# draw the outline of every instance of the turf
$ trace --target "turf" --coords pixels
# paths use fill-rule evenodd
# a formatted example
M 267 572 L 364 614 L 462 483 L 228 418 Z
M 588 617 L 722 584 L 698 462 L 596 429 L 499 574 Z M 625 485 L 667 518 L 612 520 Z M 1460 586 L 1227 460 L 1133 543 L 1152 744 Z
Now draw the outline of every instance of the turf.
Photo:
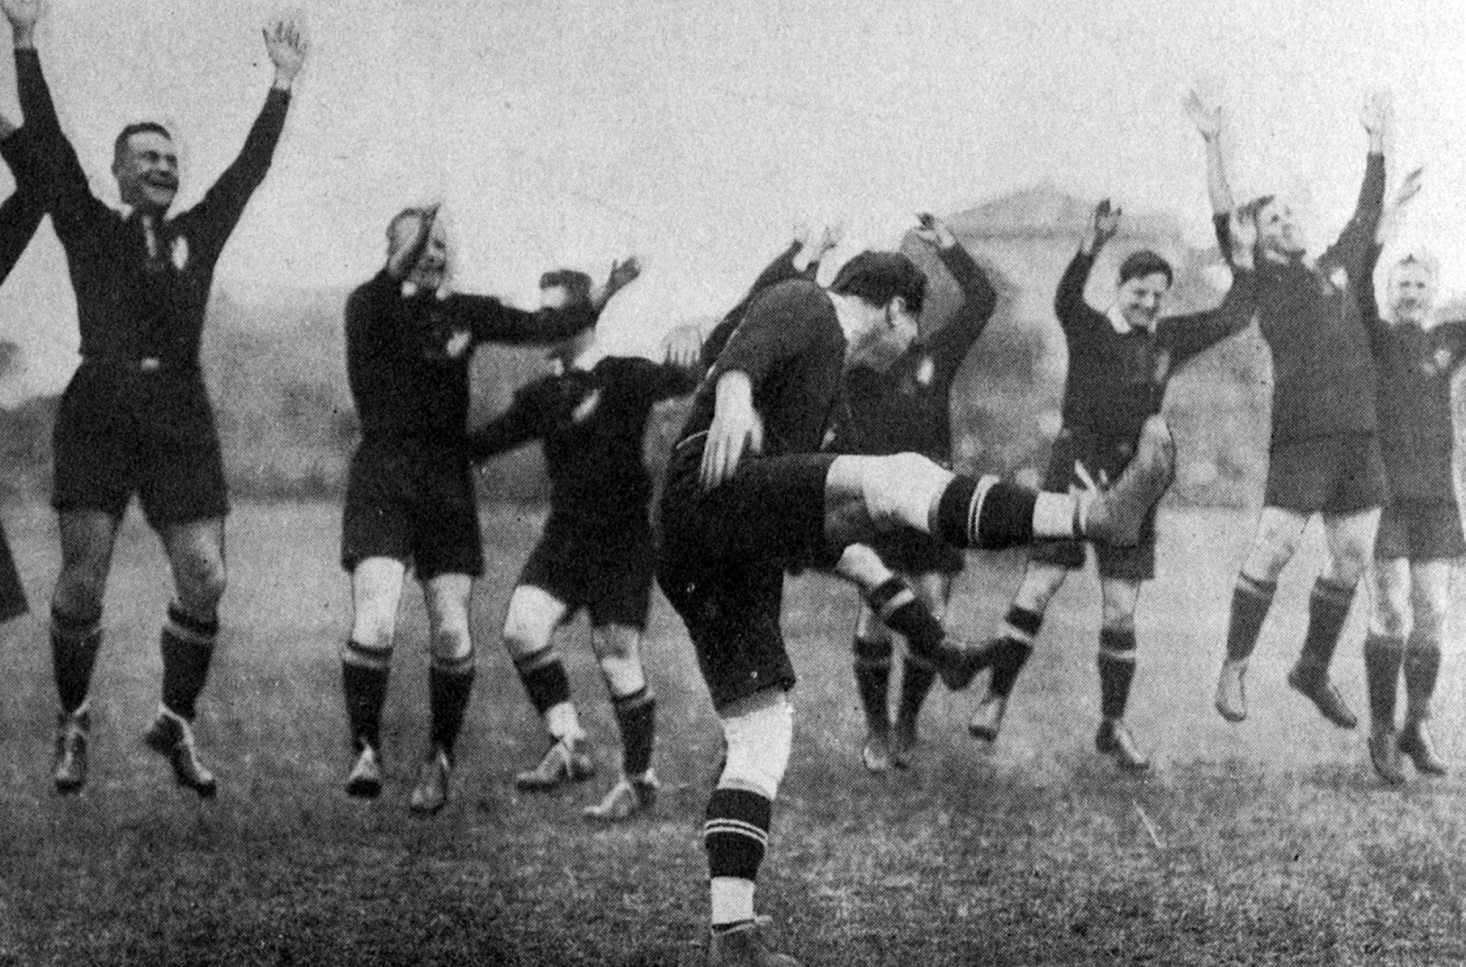
M 598 831 L 578 816 L 616 771 L 615 726 L 581 624 L 561 641 L 602 768 L 596 781 L 559 795 L 521 796 L 509 782 L 545 745 L 496 636 L 504 600 L 539 520 L 505 509 L 485 516 L 491 567 L 476 596 L 480 675 L 449 808 L 428 822 L 406 811 L 407 790 L 425 742 L 427 689 L 421 600 L 406 599 L 385 726 L 388 785 L 381 801 L 363 806 L 340 793 L 348 760 L 336 654 L 349 620 L 345 581 L 335 561 L 339 515 L 330 505 L 245 505 L 231 519 L 226 629 L 200 718 L 200 743 L 223 777 L 219 799 L 206 803 L 174 788 L 165 766 L 137 741 L 156 703 L 159 662 L 155 636 L 168 599 L 157 542 L 131 517 L 119 545 L 94 696 L 94 771 L 84 796 L 59 800 L 47 780 L 54 699 L 42 625 L 30 618 L 0 628 L 9 681 L 0 694 L 0 964 L 700 964 L 706 906 L 700 816 L 719 751 L 718 729 L 680 624 L 658 598 L 646 653 L 661 704 L 658 766 L 665 788 L 656 816 Z M 1159 767 L 1145 779 L 1122 777 L 1091 751 L 1099 704 L 1093 664 L 1098 615 L 1094 577 L 1076 577 L 1061 591 L 996 748 L 983 748 L 964 733 L 972 696 L 936 694 L 928 706 L 918 764 L 910 774 L 869 778 L 855 755 L 861 729 L 848 667 L 854 596 L 821 576 L 804 575 L 789 584 L 786 624 L 799 675 L 796 746 L 758 895 L 777 945 L 811 964 L 1436 964 L 1465 957 L 1462 780 L 1413 781 L 1403 790 L 1380 789 L 1365 764 L 1362 735 L 1331 729 L 1282 682 L 1300 636 L 1309 582 L 1321 552 L 1319 534 L 1284 580 L 1249 681 L 1254 714 L 1243 726 L 1227 726 L 1210 707 L 1232 578 L 1251 520 L 1236 512 L 1176 511 L 1163 516 L 1162 575 L 1141 600 L 1139 673 L 1130 721 Z M 1002 615 L 1022 558 L 974 556 L 958 586 L 953 622 L 978 635 Z M 34 602 L 43 602 L 55 575 L 54 524 L 44 507 L 12 507 L 5 518 Z M 1437 739 L 1461 771 L 1462 669 L 1450 653 L 1438 702 Z M 1335 669 L 1347 698 L 1363 711 L 1359 606 Z

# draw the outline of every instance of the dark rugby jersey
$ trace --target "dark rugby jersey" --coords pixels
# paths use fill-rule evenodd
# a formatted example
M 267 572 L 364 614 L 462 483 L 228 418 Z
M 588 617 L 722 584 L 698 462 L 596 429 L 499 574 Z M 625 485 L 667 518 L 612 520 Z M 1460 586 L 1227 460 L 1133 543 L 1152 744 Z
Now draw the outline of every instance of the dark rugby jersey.
M 1123 333 L 1117 330 L 1109 316 L 1094 309 L 1084 299 L 1085 284 L 1097 256 L 1079 251 L 1069 265 L 1056 291 L 1055 310 L 1070 349 L 1062 411 L 1064 427 L 1120 443 L 1134 443 L 1146 418 L 1160 411 L 1168 378 L 1189 359 L 1223 339 L 1241 331 L 1250 323 L 1255 309 L 1253 294 L 1255 273 L 1234 270 L 1234 283 L 1221 304 L 1215 310 L 1161 318 L 1153 332 L 1136 326 Z
M 403 297 L 401 285 L 384 270 L 350 294 L 345 312 L 348 379 L 365 438 L 398 438 L 460 445 L 465 437 L 469 402 L 469 363 L 474 347 L 486 341 L 517 343 L 552 342 L 572 335 L 594 323 L 595 313 L 587 308 L 528 312 L 503 305 L 497 298 L 454 293 L 440 300 L 434 292 Z
M 6 278 L 24 251 L 44 215 L 42 186 L 37 183 L 36 159 L 28 130 L 22 127 L 0 143 L 0 153 L 15 175 L 16 189 L 0 206 L 0 280 Z
M 542 440 L 551 487 L 551 513 L 613 523 L 635 518 L 645 521 L 652 490 L 651 480 L 643 461 L 643 442 L 648 419 L 655 403 L 688 393 L 696 386 L 696 374 L 682 368 L 632 357 L 604 357 L 590 370 L 570 369 L 561 375 L 543 377 L 518 390 L 508 410 L 469 437 L 469 457 L 476 462 L 537 439 Z
M 74 150 L 63 136 L 35 50 L 16 50 L 15 55 L 22 107 L 48 178 L 48 208 L 66 253 L 78 305 L 82 356 L 129 360 L 153 357 L 181 369 L 196 368 L 213 271 L 224 246 L 253 192 L 265 176 L 283 126 L 289 102 L 289 93 L 272 87 L 239 155 L 196 206 L 177 216 L 155 223 L 155 249 L 150 253 L 140 216 L 127 217 L 94 198 Z
M 918 452 L 944 464 L 952 458 L 950 398 L 953 381 L 971 349 L 993 314 L 998 296 L 984 272 L 960 244 L 940 251 L 938 256 L 957 281 L 964 299 L 956 313 L 934 336 L 914 344 L 883 373 L 859 365 L 846 374 L 848 411 L 838 446 L 841 451 L 874 454 Z
M 812 280 L 817 276 L 819 262 L 813 262 L 802 272 L 795 268 L 793 261 L 800 248 L 800 244 L 795 242 L 777 256 L 758 276 L 748 292 L 733 309 L 729 311 L 710 333 L 702 346 L 702 365 L 706 368 L 711 366 L 758 295 L 764 290 L 779 283 L 800 278 Z
M 772 286 L 756 298 L 697 390 L 680 441 L 707 431 L 714 415 L 717 382 L 725 372 L 738 371 L 748 374 L 753 387 L 753 405 L 763 421 L 763 454 L 768 455 L 818 452 L 843 400 L 843 372 L 846 340 L 830 298 L 816 283 L 797 279 Z
M 1260 329 L 1271 349 L 1274 375 L 1272 419 L 1272 445 L 1338 433 L 1374 432 L 1377 428 L 1375 360 L 1360 305 L 1361 290 L 1373 286 L 1367 264 L 1382 210 L 1385 181 L 1384 158 L 1371 152 L 1354 215 L 1334 245 L 1321 256 L 1315 268 L 1300 261 L 1280 264 L 1258 257 L 1256 295 Z M 1215 227 L 1224 254 L 1230 252 L 1227 214 L 1215 216 Z

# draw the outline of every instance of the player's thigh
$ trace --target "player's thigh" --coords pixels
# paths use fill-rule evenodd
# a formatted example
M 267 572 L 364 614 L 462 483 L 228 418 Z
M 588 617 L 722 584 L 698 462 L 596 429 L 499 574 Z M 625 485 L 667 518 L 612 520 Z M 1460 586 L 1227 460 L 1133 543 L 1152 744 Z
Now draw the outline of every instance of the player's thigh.
M 1370 629 L 1373 634 L 1391 637 L 1403 636 L 1408 630 L 1410 618 L 1411 574 L 1409 561 L 1403 556 L 1384 559 L 1375 558 L 1371 570 L 1372 582 Z
M 406 564 L 398 558 L 377 556 L 365 558 L 356 562 L 350 571 L 353 614 L 352 640 L 368 648 L 381 649 L 391 645 L 406 572 Z
M 1333 580 L 1345 584 L 1352 584 L 1362 577 L 1370 562 L 1381 513 L 1377 506 L 1342 514 L 1328 513 L 1323 515 L 1324 530 L 1330 557 L 1328 573 Z
M 429 457 L 420 475 L 418 494 L 408 507 L 414 570 L 421 581 L 428 582 L 440 575 L 456 575 L 481 576 L 484 569 L 482 538 L 471 472 L 466 463 L 452 454 L 437 454 Z
M 99 511 L 120 520 L 135 488 L 143 447 L 131 406 L 126 405 L 118 375 L 106 373 L 84 363 L 65 389 L 59 404 L 52 434 L 53 479 L 52 505 L 60 514 Z
M 226 581 L 225 520 L 221 517 L 163 523 L 159 528 L 159 535 L 171 566 L 180 603 L 187 610 L 214 608 L 224 593 Z
M 120 521 L 109 512 L 90 509 L 70 509 L 57 512 L 61 547 L 61 568 L 56 590 L 56 605 L 65 613 L 97 613 L 101 608 Z
M 1266 581 L 1275 581 L 1295 552 L 1308 518 L 1305 512 L 1278 506 L 1264 506 L 1259 514 L 1252 539 L 1242 566 L 1243 573 L 1251 578 Z
M 567 618 L 568 606 L 547 589 L 522 583 L 513 589 L 507 606 L 503 629 L 504 639 L 512 657 L 524 657 L 542 650 L 550 645 L 555 629 Z

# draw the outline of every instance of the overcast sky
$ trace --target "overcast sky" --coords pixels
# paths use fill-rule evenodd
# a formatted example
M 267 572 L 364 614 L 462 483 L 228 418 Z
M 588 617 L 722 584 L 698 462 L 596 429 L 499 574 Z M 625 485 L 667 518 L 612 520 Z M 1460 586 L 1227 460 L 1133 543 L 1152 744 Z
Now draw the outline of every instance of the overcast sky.
M 1466 6 L 1454 0 L 1224 0 L 1187 4 L 1157 0 L 922 0 L 560 0 L 319 0 L 304 5 L 314 44 L 273 169 L 227 249 L 215 284 L 240 292 L 271 284 L 351 286 L 378 268 L 384 222 L 401 205 L 441 195 L 452 213 L 462 287 L 532 301 L 539 271 L 563 263 L 598 269 L 626 250 L 642 254 L 647 273 L 606 318 L 613 345 L 644 349 L 675 318 L 724 311 L 799 219 L 845 218 L 851 250 L 895 241 L 916 209 L 947 211 L 1047 178 L 1085 198 L 1108 194 L 1136 208 L 1175 208 L 1198 243 L 1206 240 L 1207 211 L 1199 140 L 1180 108 L 1181 94 L 1198 78 L 1232 107 L 1238 189 L 1306 190 L 1321 244 L 1348 218 L 1362 170 L 1364 143 L 1356 109 L 1367 86 L 1388 85 L 1397 95 L 1397 173 L 1425 163 L 1428 183 L 1402 241 L 1426 244 L 1442 257 L 1447 287 L 1466 289 L 1466 93 L 1462 77 Z M 183 206 L 194 201 L 235 154 L 271 77 L 258 29 L 277 7 L 255 0 L 204 4 L 183 0 L 54 0 L 39 44 L 62 117 L 101 198 L 116 198 L 108 168 L 111 139 L 124 121 L 159 116 L 172 126 L 184 150 Z M 26 367 L 6 392 L 58 389 L 75 364 L 75 319 L 58 244 L 46 227 L 0 293 L 0 337 L 23 343 Z M 0 107 L 16 115 L 12 70 L 0 69 Z

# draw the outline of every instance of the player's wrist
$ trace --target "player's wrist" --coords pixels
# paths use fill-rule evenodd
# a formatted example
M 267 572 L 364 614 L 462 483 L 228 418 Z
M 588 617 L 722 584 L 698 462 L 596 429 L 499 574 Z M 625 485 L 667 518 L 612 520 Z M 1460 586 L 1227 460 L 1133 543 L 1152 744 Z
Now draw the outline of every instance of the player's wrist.
M 35 50 L 35 25 L 24 25 L 12 24 L 13 36 L 13 45 L 16 50 Z

